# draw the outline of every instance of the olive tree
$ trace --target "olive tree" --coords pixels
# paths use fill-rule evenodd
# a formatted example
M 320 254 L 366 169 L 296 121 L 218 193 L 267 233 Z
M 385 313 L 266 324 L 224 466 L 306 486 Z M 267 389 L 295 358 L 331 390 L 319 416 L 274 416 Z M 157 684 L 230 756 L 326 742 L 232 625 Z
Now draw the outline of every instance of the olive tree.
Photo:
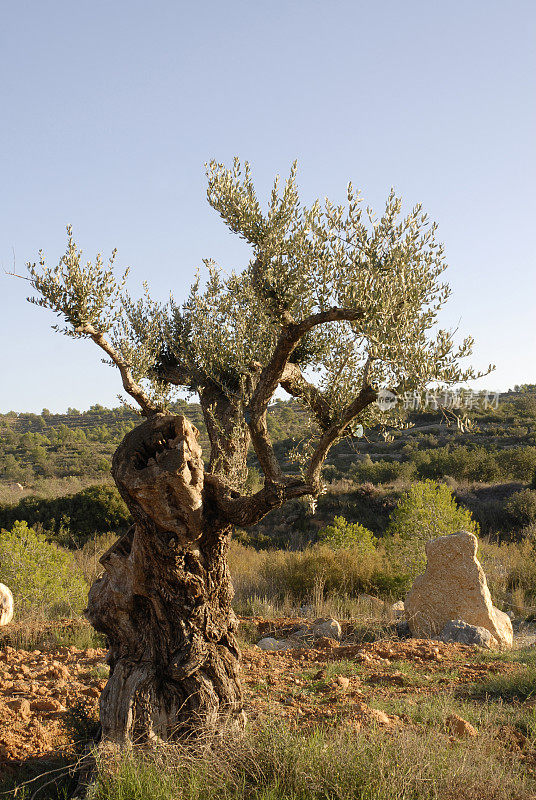
M 226 555 L 233 525 L 250 526 L 292 498 L 317 497 L 322 489 L 321 470 L 330 448 L 359 422 L 372 426 L 383 416 L 375 401 L 382 387 L 395 393 L 422 389 L 432 383 L 454 384 L 479 376 L 459 363 L 472 352 L 470 339 L 455 347 L 452 334 L 437 327 L 437 315 L 451 293 L 441 278 L 446 267 L 442 246 L 420 205 L 403 215 L 401 199 L 390 193 L 382 215 L 376 218 L 350 184 L 345 205 L 315 202 L 307 208 L 298 199 L 295 164 L 283 185 L 276 179 L 265 210 L 257 198 L 249 167 L 236 160 L 231 169 L 213 161 L 207 166 L 208 200 L 227 226 L 251 246 L 251 260 L 242 271 L 223 274 L 212 261 L 205 261 L 205 278 L 197 277 L 185 302 L 156 303 L 146 290 L 141 300 L 132 300 L 125 289 L 125 276 L 114 278 L 115 251 L 107 265 L 100 256 L 85 264 L 68 227 L 68 249 L 56 267 L 48 267 L 41 252 L 39 263 L 27 265 L 36 303 L 55 312 L 63 321 L 62 333 L 92 339 L 119 371 L 125 392 L 137 403 L 145 420 L 126 436 L 113 457 L 112 475 L 134 519 L 131 529 L 101 558 L 105 573 L 90 589 L 87 615 L 94 627 L 108 636 L 110 676 L 99 705 L 104 736 L 120 742 L 203 732 L 244 724 L 235 618 Z M 267 426 L 268 407 L 280 387 L 307 409 L 309 433 L 297 469 L 285 469 L 276 457 Z M 182 388 L 198 396 L 210 442 L 210 456 L 204 464 L 196 430 L 186 418 L 167 412 L 171 392 Z M 263 476 L 262 487 L 253 493 L 246 491 L 247 459 L 253 450 Z

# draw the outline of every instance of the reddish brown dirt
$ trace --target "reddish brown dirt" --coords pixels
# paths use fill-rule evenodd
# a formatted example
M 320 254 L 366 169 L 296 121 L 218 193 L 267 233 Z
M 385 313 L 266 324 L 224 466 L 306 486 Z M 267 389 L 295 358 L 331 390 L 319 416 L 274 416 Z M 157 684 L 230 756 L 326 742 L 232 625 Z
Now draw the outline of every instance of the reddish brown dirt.
M 249 715 L 254 717 L 264 713 L 296 720 L 327 723 L 345 720 L 362 724 L 370 715 L 369 703 L 375 700 L 387 700 L 403 696 L 426 695 L 453 688 L 461 684 L 478 682 L 490 674 L 508 672 L 519 669 L 519 665 L 506 663 L 499 660 L 480 663 L 474 659 L 478 652 L 475 648 L 457 644 L 447 644 L 425 640 L 385 641 L 356 645 L 339 645 L 332 640 L 321 640 L 314 649 L 298 649 L 265 653 L 257 648 L 246 648 L 243 653 L 244 684 Z
M 384 641 L 366 644 L 339 645 L 332 640 L 323 639 L 312 648 L 265 653 L 253 645 L 243 648 L 242 672 L 247 713 L 251 720 L 267 714 L 301 725 L 344 723 L 357 727 L 370 724 L 399 725 L 409 720 L 373 709 L 368 705 L 377 699 L 383 701 L 402 696 L 429 694 L 461 684 L 477 682 L 488 674 L 512 671 L 520 667 L 497 660 L 479 661 L 477 649 L 456 644 L 445 644 L 422 640 Z M 5 645 L 0 651 L 0 773 L 28 759 L 41 757 L 71 747 L 73 732 L 68 720 L 73 708 L 83 700 L 90 715 L 97 715 L 99 695 L 106 682 L 105 650 L 61 647 L 45 652 L 20 650 Z
M 90 649 L 82 651 L 74 647 L 61 647 L 47 652 L 18 650 L 6 645 L 0 652 L 0 762 L 20 761 L 29 757 L 37 757 L 70 745 L 65 719 L 70 709 L 82 701 L 88 706 L 88 712 L 96 711 L 99 695 L 107 680 L 103 677 L 105 651 Z

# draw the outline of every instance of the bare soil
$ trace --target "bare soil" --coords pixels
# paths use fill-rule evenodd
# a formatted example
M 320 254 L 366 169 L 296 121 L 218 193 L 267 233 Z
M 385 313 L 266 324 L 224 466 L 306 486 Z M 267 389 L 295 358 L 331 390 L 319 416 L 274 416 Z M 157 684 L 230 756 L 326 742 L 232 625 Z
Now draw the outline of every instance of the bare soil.
M 521 664 L 501 660 L 500 655 L 483 657 L 479 648 L 422 640 L 385 640 L 360 644 L 322 639 L 313 646 L 275 652 L 264 652 L 254 645 L 243 646 L 242 675 L 247 715 L 251 721 L 268 715 L 306 728 L 320 724 L 328 725 L 345 724 L 357 729 L 374 724 L 396 726 L 411 724 L 409 718 L 389 711 L 389 707 L 404 697 L 411 703 L 443 691 L 452 691 L 481 681 L 492 675 L 513 673 L 523 668 Z M 73 743 L 73 718 L 83 710 L 88 719 L 98 719 L 98 697 L 106 682 L 105 650 L 61 646 L 46 651 L 17 649 L 5 644 L 0 651 L 0 781 L 31 761 L 42 759 L 44 764 L 59 754 L 75 753 L 77 747 Z M 259 636 L 288 631 L 297 620 L 264 620 L 247 620 L 250 628 L 254 622 Z M 371 704 L 384 706 L 385 711 L 373 708 Z M 511 733 L 503 732 L 507 740 Z

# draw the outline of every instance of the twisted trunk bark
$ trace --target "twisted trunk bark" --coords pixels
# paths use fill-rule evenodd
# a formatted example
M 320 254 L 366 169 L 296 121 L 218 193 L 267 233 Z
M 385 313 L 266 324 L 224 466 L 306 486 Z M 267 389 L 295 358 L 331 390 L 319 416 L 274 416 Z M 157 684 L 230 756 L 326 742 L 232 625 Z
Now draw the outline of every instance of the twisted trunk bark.
M 90 589 L 87 616 L 94 627 L 108 636 L 110 677 L 101 697 L 100 708 L 103 737 L 120 743 L 212 733 L 225 726 L 242 727 L 245 720 L 239 676 L 239 653 L 235 633 L 237 624 L 231 608 L 233 592 L 225 558 L 232 528 L 219 518 L 209 485 L 204 486 L 204 473 L 197 431 L 184 417 L 156 414 L 127 435 L 113 457 L 112 474 L 133 518 L 135 524 L 100 559 L 106 572 Z

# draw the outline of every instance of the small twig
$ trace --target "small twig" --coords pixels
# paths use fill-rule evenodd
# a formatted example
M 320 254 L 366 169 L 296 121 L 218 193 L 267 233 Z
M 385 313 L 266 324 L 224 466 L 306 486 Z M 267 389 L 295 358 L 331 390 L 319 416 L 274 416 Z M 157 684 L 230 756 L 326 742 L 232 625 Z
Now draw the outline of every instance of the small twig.
M 6 270 L 4 270 L 5 274 L 12 277 L 16 277 L 30 282 L 31 280 L 30 278 L 26 276 L 20 275 L 19 274 L 14 272 L 10 272 Z
M 17 786 L 15 792 L 47 776 L 52 775 L 55 773 L 59 773 L 54 779 L 39 787 L 29 800 L 36 796 L 36 793 L 40 791 L 48 785 L 58 778 L 68 774 L 82 762 L 83 758 L 82 756 L 74 762 L 66 766 L 59 767 L 55 769 L 49 770 L 23 782 Z M 0 793 L 0 797 L 10 795 L 12 794 L 12 790 L 8 790 Z M 61 751 L 56 751 L 58 755 L 61 755 Z

